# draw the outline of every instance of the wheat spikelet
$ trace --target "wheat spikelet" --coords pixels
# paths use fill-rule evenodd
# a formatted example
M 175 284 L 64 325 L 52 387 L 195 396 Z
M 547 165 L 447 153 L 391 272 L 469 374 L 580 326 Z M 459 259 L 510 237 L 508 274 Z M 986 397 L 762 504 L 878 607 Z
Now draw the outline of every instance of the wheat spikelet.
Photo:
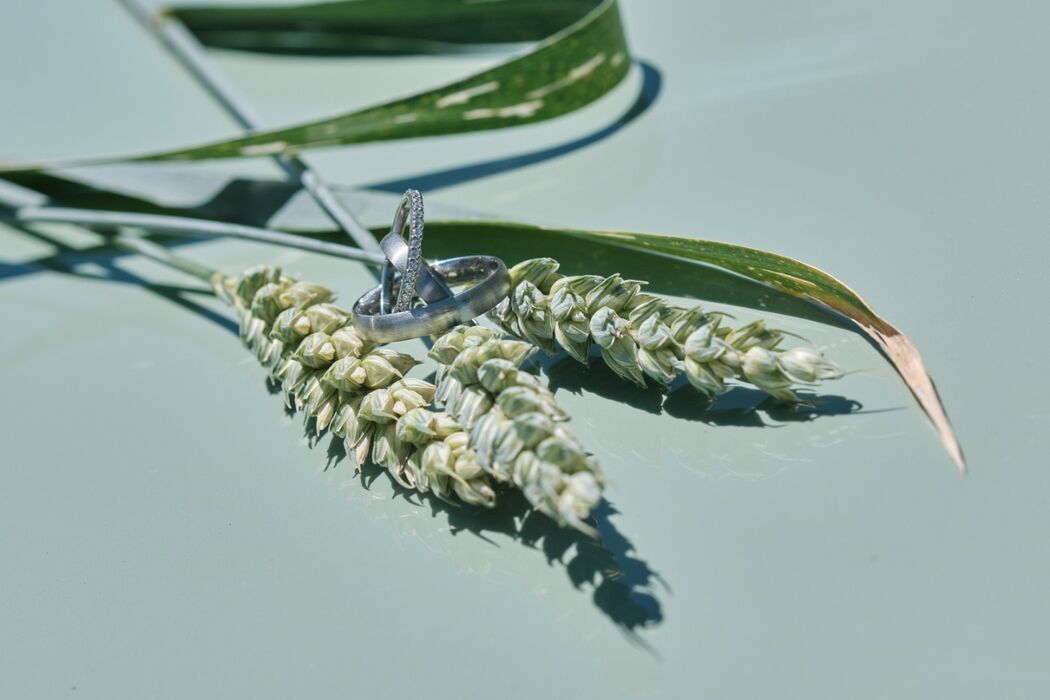
M 602 496 L 603 478 L 595 459 L 587 453 L 565 425 L 568 417 L 556 403 L 552 394 L 535 376 L 520 369 L 521 364 L 537 349 L 529 343 L 505 338 L 500 332 L 481 327 L 460 326 L 437 339 L 429 354 L 440 366 L 437 397 L 468 432 L 477 463 L 497 482 L 518 487 L 533 506 L 558 522 L 594 536 L 595 532 L 585 521 Z
M 329 430 L 343 440 L 348 456 L 360 467 L 370 457 L 375 464 L 387 469 L 400 485 L 450 500 L 453 494 L 466 503 L 492 507 L 497 499 L 489 477 L 474 459 L 468 436 L 450 416 L 429 411 L 437 387 L 428 382 L 403 376 L 417 361 L 409 355 L 366 343 L 349 324 L 349 313 L 327 302 L 333 298 L 332 290 L 292 279 L 274 268 L 258 267 L 238 277 L 214 281 L 217 294 L 233 306 L 239 315 L 242 339 L 279 384 L 296 409 L 315 419 L 314 429 L 319 433 Z
M 842 376 L 842 371 L 813 348 L 779 349 L 786 334 L 766 327 L 762 320 L 735 329 L 727 325 L 722 314 L 708 312 L 699 306 L 689 309 L 672 306 L 659 297 L 641 292 L 643 282 L 626 280 L 619 276 L 564 276 L 557 272 L 559 264 L 548 257 L 522 261 L 510 269 L 512 289 L 510 295 L 488 315 L 507 331 L 552 353 L 559 347 L 584 364 L 592 343 L 598 347 L 605 363 L 620 376 L 644 388 L 647 378 L 667 388 L 682 371 L 690 384 L 708 396 L 725 392 L 729 379 L 750 383 L 782 401 L 797 402 L 793 387 Z

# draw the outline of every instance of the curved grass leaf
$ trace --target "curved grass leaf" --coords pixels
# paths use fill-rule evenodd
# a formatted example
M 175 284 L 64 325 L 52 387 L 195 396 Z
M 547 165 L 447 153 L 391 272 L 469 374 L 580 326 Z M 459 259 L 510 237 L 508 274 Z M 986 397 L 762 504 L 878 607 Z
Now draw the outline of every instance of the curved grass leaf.
M 182 161 L 252 156 L 290 155 L 306 149 L 511 127 L 554 118 L 583 107 L 607 93 L 627 75 L 631 62 L 616 0 L 602 0 L 578 20 L 527 51 L 496 66 L 444 86 L 370 108 L 317 121 L 255 133 L 205 145 L 143 155 L 82 162 L 9 166 L 6 171 L 27 170 L 126 161 Z M 482 3 L 494 15 L 514 3 Z M 391 3 L 390 18 L 397 19 L 397 3 Z
M 876 313 L 864 299 L 833 276 L 797 260 L 766 251 L 725 243 L 671 236 L 618 232 L 571 230 L 508 223 L 468 221 L 464 222 L 427 222 L 428 232 L 485 238 L 501 235 L 553 234 L 668 258 L 714 266 L 768 286 L 792 297 L 809 302 L 849 320 L 881 350 L 902 378 L 937 431 L 943 446 L 960 471 L 965 472 L 964 456 L 933 383 L 916 348 L 898 329 Z M 621 269 L 623 274 L 632 275 L 631 269 Z

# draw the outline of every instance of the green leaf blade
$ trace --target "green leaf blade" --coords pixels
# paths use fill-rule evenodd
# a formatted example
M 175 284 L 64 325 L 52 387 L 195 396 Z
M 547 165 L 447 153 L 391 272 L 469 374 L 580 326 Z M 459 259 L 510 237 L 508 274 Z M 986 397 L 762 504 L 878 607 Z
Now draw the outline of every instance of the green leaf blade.
M 630 68 L 630 57 L 616 1 L 607 0 L 577 22 L 525 54 L 451 84 L 354 113 L 198 147 L 139 157 L 135 160 L 192 160 L 295 153 L 303 149 L 428 136 L 435 136 L 516 126 L 555 118 L 592 103 L 622 81 Z
M 495 7 L 491 4 L 456 0 L 339 0 L 334 2 L 286 6 L 185 6 L 172 8 L 168 13 L 183 22 L 206 46 L 249 51 L 360 54 L 446 53 L 459 46 L 540 41 L 574 23 L 601 4 L 601 0 L 518 0 Z
M 0 168 L 1 173 L 130 161 L 188 161 L 241 157 L 291 155 L 307 149 L 506 128 L 552 119 L 584 107 L 608 93 L 626 77 L 632 64 L 616 0 L 603 0 L 579 20 L 551 36 L 528 51 L 491 68 L 443 86 L 369 108 L 311 122 L 236 137 L 204 145 L 147 154 L 68 163 L 29 164 Z M 498 5 L 489 12 L 499 12 Z
M 494 232 L 526 234 L 533 232 L 568 237 L 722 269 L 767 286 L 789 296 L 806 301 L 849 321 L 881 351 L 904 381 L 937 432 L 942 445 L 960 472 L 965 473 L 966 465 L 962 449 L 932 380 L 917 349 L 903 333 L 874 311 L 862 297 L 833 276 L 815 267 L 785 256 L 753 248 L 715 241 L 672 236 L 623 232 L 572 230 L 495 222 L 435 222 L 427 228 L 473 228 L 479 237 L 487 230 L 489 236 Z

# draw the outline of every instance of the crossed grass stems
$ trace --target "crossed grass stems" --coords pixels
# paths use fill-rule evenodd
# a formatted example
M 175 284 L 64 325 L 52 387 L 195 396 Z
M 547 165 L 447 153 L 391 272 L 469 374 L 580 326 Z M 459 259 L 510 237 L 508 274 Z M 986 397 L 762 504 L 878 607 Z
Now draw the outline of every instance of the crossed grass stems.
M 363 474 L 375 467 L 385 468 L 401 487 L 436 496 L 432 504 L 473 529 L 486 518 L 465 518 L 456 501 L 484 508 L 480 513 L 511 518 L 510 533 L 529 544 L 541 541 L 550 561 L 560 560 L 574 543 L 575 557 L 565 565 L 574 584 L 593 583 L 595 604 L 628 631 L 661 620 L 658 600 L 644 591 L 658 578 L 643 561 L 630 557 L 631 545 L 607 521 L 612 508 L 602 497 L 603 476 L 595 461 L 564 425 L 568 418 L 545 385 L 522 367 L 538 347 L 551 353 L 559 348 L 585 364 L 592 344 L 613 373 L 645 389 L 647 379 L 665 391 L 680 374 L 706 397 L 726 391 L 728 380 L 749 382 L 782 401 L 797 402 L 792 386 L 839 377 L 839 369 L 809 348 L 777 349 L 785 335 L 757 322 L 739 329 L 724 327 L 721 315 L 672 307 L 658 298 L 640 292 L 641 284 L 615 276 L 561 276 L 553 259 L 538 259 L 514 266 L 512 295 L 489 316 L 502 330 L 460 327 L 437 339 L 429 354 L 438 364 L 437 385 L 404 376 L 417 361 L 401 352 L 367 346 L 355 337 L 346 312 L 331 304 L 328 289 L 295 281 L 270 268 L 259 268 L 236 278 L 225 277 L 143 239 L 116 234 L 109 239 L 116 245 L 209 281 L 216 294 L 234 306 L 240 319 L 240 335 L 298 411 L 303 410 L 317 435 L 329 428 Z M 228 235 L 310 248 L 312 243 L 249 227 L 139 215 L 39 208 L 40 201 L 20 201 L 14 217 L 21 222 L 64 220 L 105 227 L 138 226 L 183 235 Z M 364 250 L 314 243 L 313 250 L 375 264 L 376 244 L 352 216 L 335 202 L 327 186 L 301 160 L 280 164 Z M 191 42 L 168 47 L 234 116 L 250 128 L 250 110 L 223 86 Z M 498 491 L 505 508 L 494 509 Z

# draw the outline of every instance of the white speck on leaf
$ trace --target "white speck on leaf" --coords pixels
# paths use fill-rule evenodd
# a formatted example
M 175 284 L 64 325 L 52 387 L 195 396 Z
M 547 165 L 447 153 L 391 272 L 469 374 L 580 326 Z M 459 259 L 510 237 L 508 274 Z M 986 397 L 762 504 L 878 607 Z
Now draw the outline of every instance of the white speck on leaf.
M 446 95 L 437 101 L 436 106 L 440 109 L 455 105 L 464 104 L 473 98 L 497 90 L 500 85 L 498 81 L 492 81 Z
M 244 146 L 240 150 L 241 155 L 248 156 L 269 155 L 283 152 L 288 146 L 287 142 L 283 141 Z
M 542 98 L 554 92 L 570 85 L 580 80 L 590 76 L 606 59 L 605 53 L 599 53 L 582 64 L 571 70 L 565 77 L 529 92 L 527 96 L 531 98 Z
M 531 101 L 499 108 L 484 108 L 466 111 L 463 115 L 463 120 L 471 120 L 498 117 L 513 117 L 526 118 L 534 115 L 537 111 L 543 107 L 543 100 L 536 99 Z

